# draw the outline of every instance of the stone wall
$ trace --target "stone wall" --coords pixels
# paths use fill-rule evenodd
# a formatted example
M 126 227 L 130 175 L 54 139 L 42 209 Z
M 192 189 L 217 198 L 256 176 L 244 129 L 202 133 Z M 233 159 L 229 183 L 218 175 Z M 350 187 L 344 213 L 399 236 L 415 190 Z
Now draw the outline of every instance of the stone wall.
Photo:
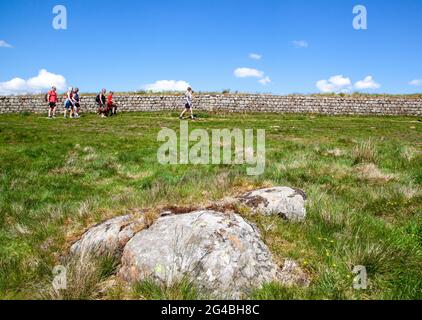
M 199 94 L 194 97 L 194 109 L 212 112 L 251 112 L 286 113 L 309 113 L 333 115 L 347 114 L 354 115 L 399 115 L 422 116 L 422 98 L 405 97 L 371 96 L 286 96 L 264 95 L 215 95 Z M 150 111 L 181 110 L 184 106 L 183 95 L 142 95 L 128 94 L 115 96 L 115 101 L 119 106 L 121 111 L 131 112 L 138 111 Z M 26 112 L 45 113 L 48 109 L 43 96 L 9 96 L 0 98 L 0 113 L 9 113 Z M 82 96 L 81 104 L 83 112 L 96 112 L 95 96 Z M 60 99 L 59 107 L 62 111 L 62 100 Z

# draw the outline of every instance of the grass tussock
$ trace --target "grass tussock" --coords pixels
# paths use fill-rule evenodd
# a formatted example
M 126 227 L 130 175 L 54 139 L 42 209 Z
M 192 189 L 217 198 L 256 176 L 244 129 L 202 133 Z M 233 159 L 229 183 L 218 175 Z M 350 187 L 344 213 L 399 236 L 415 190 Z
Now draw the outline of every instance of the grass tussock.
M 354 162 L 354 166 L 355 165 L 362 163 L 376 163 L 377 159 L 377 154 L 376 147 L 375 143 L 373 139 L 368 139 L 357 144 L 353 151 Z
M 132 294 L 134 299 L 147 300 L 174 300 L 178 301 L 189 300 L 196 300 L 207 299 L 200 291 L 192 282 L 187 279 L 185 279 L 174 284 L 169 286 L 165 284 L 161 284 L 151 279 L 146 279 L 134 285 Z
M 72 258 L 65 264 L 66 288 L 57 288 L 52 285 L 51 286 L 44 295 L 43 299 L 60 300 L 93 300 L 101 298 L 100 293 L 102 291 L 101 284 L 115 273 L 119 262 L 113 257 L 84 257 L 83 260 L 77 257 Z M 48 288 L 51 284 L 47 284 Z
M 378 182 L 388 182 L 392 180 L 396 179 L 396 176 L 392 174 L 386 174 L 381 171 L 375 164 L 371 163 L 365 163 L 367 164 L 363 164 L 356 166 L 355 171 L 360 179 L 363 180 Z

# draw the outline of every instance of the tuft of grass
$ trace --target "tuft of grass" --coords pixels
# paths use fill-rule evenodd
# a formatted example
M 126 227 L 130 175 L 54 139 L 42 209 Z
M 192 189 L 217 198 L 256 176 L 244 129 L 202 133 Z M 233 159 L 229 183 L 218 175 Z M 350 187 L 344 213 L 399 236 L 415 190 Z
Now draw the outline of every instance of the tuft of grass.
M 146 279 L 139 282 L 133 286 L 133 297 L 137 299 L 150 300 L 200 300 L 206 298 L 197 288 L 191 281 L 186 278 L 181 281 L 169 286 L 164 284 L 160 284 L 152 279 Z
M 57 289 L 53 287 L 49 288 L 44 294 L 44 299 L 59 300 L 91 300 L 99 298 L 100 283 L 115 273 L 119 262 L 113 257 L 106 257 L 84 257 L 82 261 L 80 257 L 73 257 L 65 264 L 66 272 L 66 280 L 67 288 L 63 289 Z M 51 284 L 47 284 L 48 288 Z
M 354 162 L 354 166 L 355 165 L 362 163 L 376 163 L 377 159 L 377 153 L 375 144 L 372 138 L 357 144 L 353 151 Z
M 291 288 L 283 286 L 277 283 L 267 283 L 269 284 L 264 284 L 261 288 L 253 290 L 249 296 L 249 299 L 254 300 L 290 300 L 303 299 L 304 297 L 301 289 L 295 288 Z

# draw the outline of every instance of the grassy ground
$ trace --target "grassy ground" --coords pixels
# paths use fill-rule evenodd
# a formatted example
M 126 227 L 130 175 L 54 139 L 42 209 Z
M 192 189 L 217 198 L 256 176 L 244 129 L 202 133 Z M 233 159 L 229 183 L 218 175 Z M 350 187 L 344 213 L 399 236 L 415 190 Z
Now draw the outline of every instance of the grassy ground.
M 201 120 L 191 124 L 189 128 L 263 128 L 267 134 L 267 165 L 264 175 L 257 177 L 248 177 L 244 166 L 162 166 L 157 163 L 156 154 L 159 143 L 155 140 L 161 127 L 179 128 L 177 113 L 132 113 L 109 119 L 100 119 L 94 115 L 88 115 L 78 120 L 50 119 L 37 115 L 0 115 L 0 299 L 41 299 L 51 280 L 51 271 L 71 241 L 92 224 L 127 212 L 131 209 L 168 205 L 195 205 L 256 187 L 275 185 L 284 185 L 302 188 L 309 196 L 307 221 L 303 224 L 289 224 L 278 218 L 246 216 L 260 227 L 264 238 L 277 260 L 287 257 L 297 260 L 313 279 L 308 289 L 283 288 L 273 283 L 251 293 L 251 299 L 422 299 L 422 123 L 415 117 L 339 117 L 261 114 L 247 115 L 212 115 L 200 114 Z M 200 298 L 200 294 L 185 281 L 179 287 L 163 288 L 145 280 L 131 289 L 130 298 Z M 81 285 L 89 288 L 67 298 L 100 298 L 117 299 L 127 297 L 125 290 L 115 286 L 101 291 L 97 284 L 110 276 L 110 263 L 98 263 L 100 270 Z M 354 265 L 366 265 L 370 281 L 368 290 L 357 291 L 352 288 L 353 276 L 351 271 Z

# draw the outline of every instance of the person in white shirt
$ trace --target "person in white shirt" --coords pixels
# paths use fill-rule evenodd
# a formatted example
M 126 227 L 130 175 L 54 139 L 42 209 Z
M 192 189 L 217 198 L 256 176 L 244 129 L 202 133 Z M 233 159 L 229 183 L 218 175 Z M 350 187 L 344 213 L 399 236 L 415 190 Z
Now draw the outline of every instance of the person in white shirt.
M 190 111 L 191 119 L 194 119 L 193 110 L 193 92 L 192 88 L 189 87 L 186 92 L 184 97 L 185 99 L 186 104 L 185 105 L 185 109 L 178 118 L 183 119 L 184 115 L 187 111 Z

